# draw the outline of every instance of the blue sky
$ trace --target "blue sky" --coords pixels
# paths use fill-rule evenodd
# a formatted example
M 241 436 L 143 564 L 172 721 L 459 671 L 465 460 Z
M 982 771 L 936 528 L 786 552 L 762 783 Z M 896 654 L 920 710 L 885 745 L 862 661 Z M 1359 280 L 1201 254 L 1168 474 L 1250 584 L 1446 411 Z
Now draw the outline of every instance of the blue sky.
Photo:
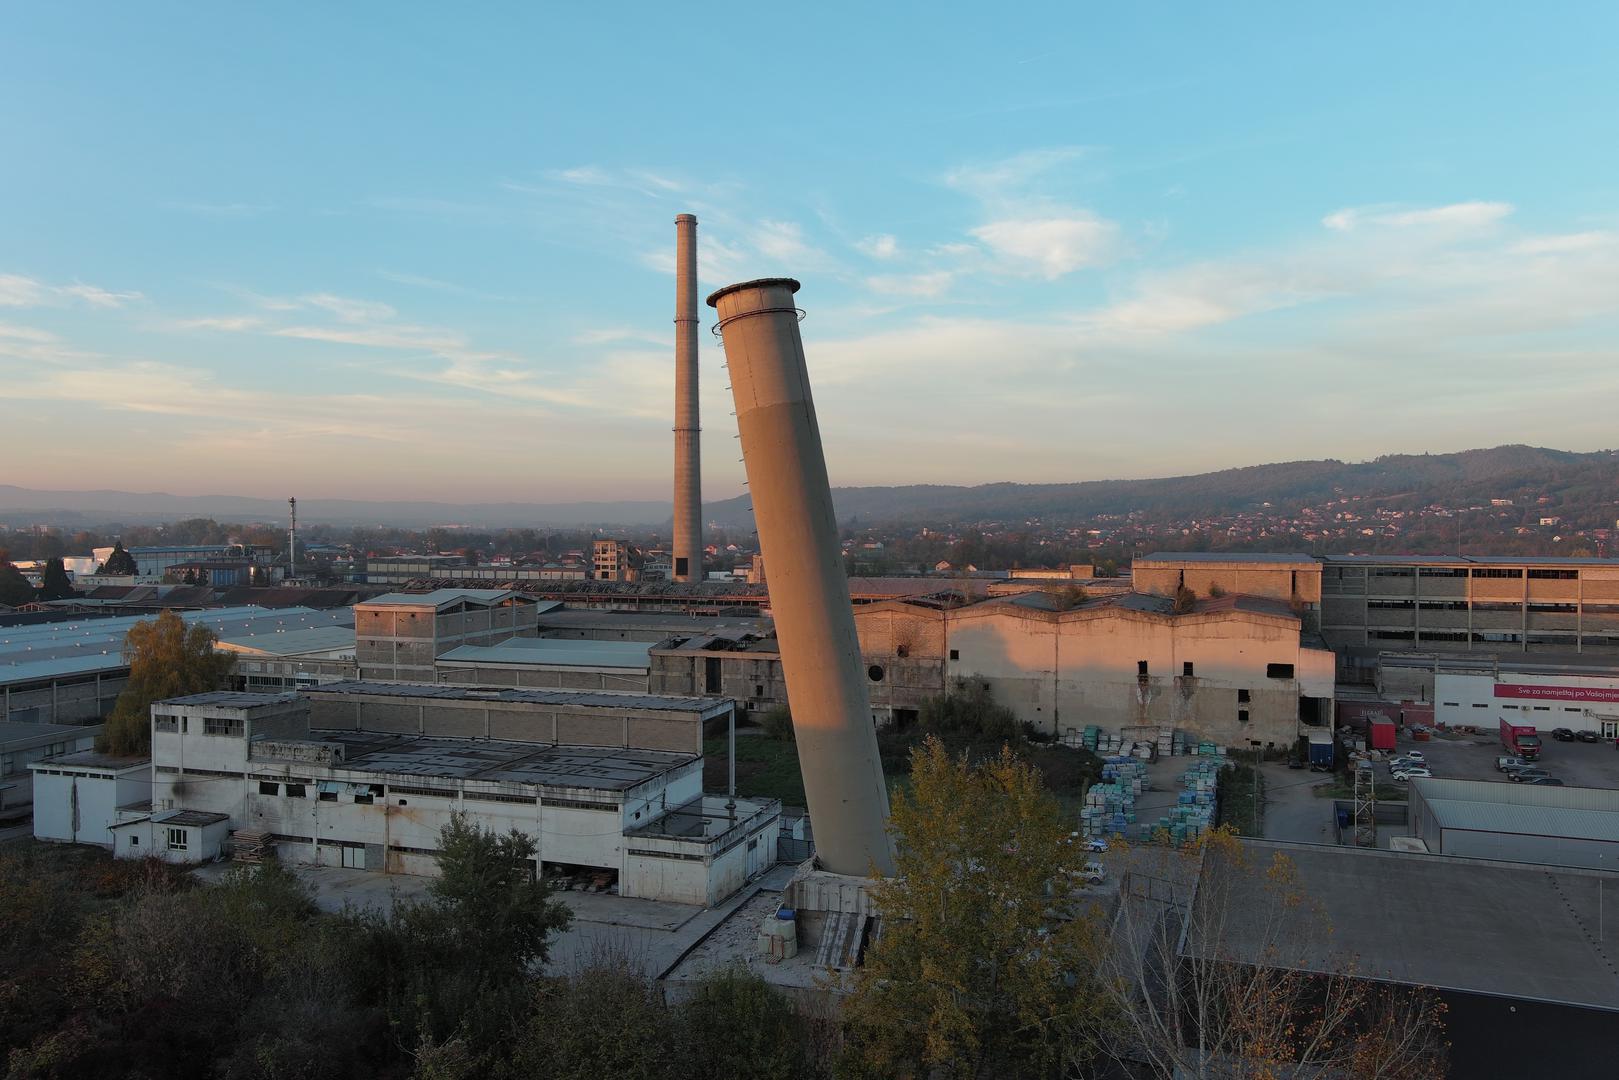
M 774 273 L 801 278 L 807 349 L 834 483 L 1050 481 L 1182 473 L 1258 462 L 1532 442 L 1579 450 L 1611 446 L 1619 374 L 1619 6 L 1608 4 L 898 6 L 561 6 L 104 4 L 10 6 L 0 46 L 0 481 L 28 486 L 391 498 L 572 500 L 662 497 L 670 486 L 673 215 L 699 215 L 704 288 Z M 704 332 L 705 494 L 734 495 L 742 482 L 719 349 Z

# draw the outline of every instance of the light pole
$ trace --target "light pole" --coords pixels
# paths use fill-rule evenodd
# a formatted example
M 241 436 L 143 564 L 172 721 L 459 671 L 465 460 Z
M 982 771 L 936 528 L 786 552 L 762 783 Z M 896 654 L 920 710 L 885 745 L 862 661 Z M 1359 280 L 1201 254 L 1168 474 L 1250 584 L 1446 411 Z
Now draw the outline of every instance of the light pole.
M 1258 787 L 1260 780 L 1260 753 L 1261 741 L 1250 739 L 1250 743 L 1255 755 L 1251 784 L 1253 825 L 1256 831 L 1255 836 L 1262 835 L 1258 813 L 1257 803 Z

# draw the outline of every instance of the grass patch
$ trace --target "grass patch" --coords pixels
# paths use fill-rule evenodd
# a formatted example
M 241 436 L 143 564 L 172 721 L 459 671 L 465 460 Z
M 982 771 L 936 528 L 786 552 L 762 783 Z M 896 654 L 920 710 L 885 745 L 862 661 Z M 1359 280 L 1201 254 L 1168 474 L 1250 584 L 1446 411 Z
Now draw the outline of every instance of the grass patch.
M 1330 781 L 1311 788 L 1314 797 L 1347 800 L 1352 800 L 1355 794 L 1352 776 L 1342 773 L 1334 773 Z M 1386 779 L 1380 779 L 1376 785 L 1376 797 L 1379 802 L 1406 802 L 1408 787 Z
M 771 798 L 780 800 L 784 805 L 802 807 L 806 804 L 803 784 L 795 743 L 762 736 L 750 736 L 736 739 L 736 790 L 738 796 L 746 798 Z M 727 738 L 705 739 L 704 789 L 711 792 L 726 792 L 728 773 Z
M 736 784 L 739 797 L 779 799 L 785 806 L 806 806 L 803 783 L 795 743 L 764 736 L 737 738 Z M 1066 810 L 1078 808 L 1085 788 L 1100 777 L 1101 761 L 1089 752 L 1056 745 L 1024 744 L 1013 748 L 1041 771 L 1047 786 Z M 879 732 L 879 749 L 890 790 L 909 791 L 910 750 L 924 738 L 918 731 L 894 732 Z M 722 737 L 705 740 L 704 788 L 711 792 L 725 792 L 727 780 L 727 740 Z M 966 752 L 974 762 L 1000 754 L 1001 742 L 960 742 L 944 739 L 952 753 Z

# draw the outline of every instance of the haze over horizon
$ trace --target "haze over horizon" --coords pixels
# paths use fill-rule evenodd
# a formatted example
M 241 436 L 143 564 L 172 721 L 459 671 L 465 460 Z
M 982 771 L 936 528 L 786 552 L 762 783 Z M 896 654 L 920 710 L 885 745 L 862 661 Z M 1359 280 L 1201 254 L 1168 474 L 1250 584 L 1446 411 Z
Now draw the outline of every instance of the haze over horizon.
M 674 214 L 699 215 L 703 288 L 773 273 L 801 278 L 805 338 L 833 483 L 846 486 L 1167 477 L 1260 463 L 1527 443 L 1588 452 L 1612 444 L 1611 405 L 1619 391 L 1619 111 L 1610 54 L 1619 8 L 1568 4 L 1558 20 L 1509 5 L 1317 12 L 1277 4 L 1232 11 L 1032 9 L 979 25 L 852 8 L 703 17 L 652 9 L 610 22 L 584 11 L 466 15 L 396 7 L 191 12 L 176 5 L 18 8 L 0 48 L 0 138 L 19 167 L 0 171 L 0 480 L 32 488 L 472 503 L 668 499 L 672 413 Z M 704 493 L 714 500 L 743 490 L 720 349 L 703 334 Z

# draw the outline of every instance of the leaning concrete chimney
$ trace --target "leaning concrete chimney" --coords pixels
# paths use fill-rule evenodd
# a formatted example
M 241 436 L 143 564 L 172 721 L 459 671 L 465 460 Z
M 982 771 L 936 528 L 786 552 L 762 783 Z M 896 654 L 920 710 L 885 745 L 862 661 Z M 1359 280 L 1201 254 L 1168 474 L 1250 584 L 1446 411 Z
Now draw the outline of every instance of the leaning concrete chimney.
M 888 803 L 826 469 L 793 297 L 800 284 L 792 279 L 765 279 L 733 285 L 708 297 L 717 310 L 735 402 L 742 450 L 764 562 L 769 568 L 768 587 L 817 853 L 824 868 L 837 874 L 865 876 L 874 864 L 882 875 L 894 873 L 892 845 L 886 831 Z
M 676 217 L 677 236 L 675 342 L 675 453 L 672 560 L 672 577 L 677 581 L 703 581 L 701 516 L 700 437 L 698 394 L 698 338 L 696 217 L 688 213 Z

